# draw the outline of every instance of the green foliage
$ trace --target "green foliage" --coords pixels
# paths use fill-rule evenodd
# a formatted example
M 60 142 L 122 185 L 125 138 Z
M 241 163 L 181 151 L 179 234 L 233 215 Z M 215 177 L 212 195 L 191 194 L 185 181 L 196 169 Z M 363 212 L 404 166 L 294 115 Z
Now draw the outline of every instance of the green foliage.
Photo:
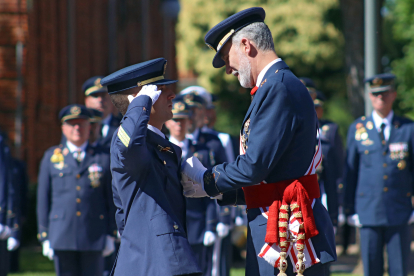
M 266 12 L 265 22 L 269 27 L 273 35 L 277 54 L 286 62 L 297 76 L 304 76 L 313 78 L 319 89 L 323 91 L 327 96 L 336 95 L 345 102 L 346 93 L 343 71 L 343 36 L 336 26 L 340 26 L 338 0 L 317 0 L 313 1 L 303 0 L 290 1 L 282 0 L 277 1 L 263 0 L 214 0 L 210 1 L 198 0 L 182 0 L 178 23 L 176 28 L 177 34 L 177 59 L 179 71 L 185 74 L 196 74 L 198 84 L 219 96 L 220 102 L 218 109 L 218 115 L 217 129 L 236 135 L 240 132 L 240 125 L 250 102 L 250 96 L 247 89 L 242 88 L 235 77 L 231 75 L 226 75 L 224 69 L 214 69 L 211 63 L 215 52 L 209 49 L 204 43 L 204 37 L 208 30 L 227 17 L 241 10 L 255 6 L 262 6 Z
M 414 2 L 411 0 L 399 0 L 390 5 L 393 9 L 390 15 L 394 22 L 394 31 L 395 39 L 404 45 L 402 49 L 403 53 L 403 57 L 394 61 L 392 64 L 393 70 L 397 77 L 398 88 L 397 90 L 398 94 L 397 107 L 408 117 L 414 118 L 414 113 L 413 109 L 414 101 L 414 25 Z

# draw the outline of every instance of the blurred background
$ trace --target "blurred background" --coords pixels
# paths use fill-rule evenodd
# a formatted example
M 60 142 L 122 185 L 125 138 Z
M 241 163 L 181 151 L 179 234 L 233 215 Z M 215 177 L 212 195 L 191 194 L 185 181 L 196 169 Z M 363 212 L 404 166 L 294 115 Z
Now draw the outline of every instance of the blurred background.
M 60 109 L 69 104 L 85 102 L 81 84 L 93 75 L 106 75 L 126 66 L 162 56 L 168 60 L 167 78 L 178 78 L 179 82 L 175 88 L 177 92 L 190 85 L 201 85 L 219 97 L 217 108 L 218 115 L 217 130 L 235 135 L 239 134 L 241 122 L 250 103 L 248 91 L 240 86 L 236 78 L 226 75 L 224 69 L 214 69 L 211 64 L 213 53 L 204 43 L 204 36 L 209 29 L 229 15 L 252 6 L 262 6 L 266 11 L 266 23 L 272 32 L 277 53 L 290 67 L 297 76 L 313 78 L 318 88 L 328 97 L 325 103 L 325 117 L 340 124 L 341 135 L 345 137 L 349 124 L 356 118 L 365 114 L 364 85 L 364 0 L 209 0 L 0 0 L 0 129 L 8 134 L 13 155 L 26 162 L 30 182 L 28 197 L 29 206 L 23 233 L 23 246 L 36 245 L 35 190 L 39 164 L 45 150 L 51 146 L 59 143 L 61 137 L 60 124 L 57 115 Z M 394 110 L 398 114 L 414 118 L 414 0 L 370 0 L 375 8 L 375 32 L 376 42 L 372 50 L 375 54 L 375 73 L 390 72 L 396 74 L 398 97 Z M 32 265 L 43 265 L 23 251 Z

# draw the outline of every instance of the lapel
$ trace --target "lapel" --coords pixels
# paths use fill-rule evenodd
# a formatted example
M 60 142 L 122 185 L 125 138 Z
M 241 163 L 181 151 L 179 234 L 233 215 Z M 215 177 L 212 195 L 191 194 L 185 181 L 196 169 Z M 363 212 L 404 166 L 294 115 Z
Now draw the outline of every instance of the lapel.
M 171 143 L 166 139 L 161 137 L 157 134 L 148 129 L 147 132 L 147 136 L 146 140 L 148 144 L 149 145 L 153 148 L 157 158 L 163 163 L 166 159 L 174 160 L 178 165 L 179 159 L 176 149 L 172 143 Z M 161 152 L 160 147 L 165 148 L 170 147 L 169 151 L 162 151 Z
M 88 145 L 86 149 L 85 150 L 85 154 L 84 158 L 80 164 L 80 166 L 79 164 L 80 172 L 82 172 L 89 167 L 90 164 L 95 160 L 94 155 L 95 157 L 95 149 L 91 146 L 90 146 L 88 142 Z
M 390 141 L 392 141 L 395 136 L 397 131 L 400 126 L 401 123 L 399 118 L 394 113 L 392 121 L 390 128 L 390 135 L 388 140 L 386 144 L 387 148 L 389 148 Z
M 267 71 L 264 76 L 263 79 L 264 80 L 275 74 L 276 71 L 283 69 L 290 69 L 284 61 L 279 61 L 271 66 Z M 246 121 L 249 118 L 252 111 L 254 107 L 259 99 L 258 95 L 260 92 L 260 86 L 257 90 L 252 102 L 250 105 L 248 110 L 242 123 L 241 134 L 243 129 L 243 128 Z
M 380 139 L 380 135 L 376 128 L 376 127 L 373 120 L 372 115 L 370 117 L 369 115 L 363 123 L 368 135 L 368 139 L 366 140 L 371 139 L 373 142 L 373 146 L 376 147 L 382 148 L 383 146 Z M 368 127 L 369 124 L 372 124 L 372 128 L 370 130 Z M 363 142 L 361 139 L 361 143 Z

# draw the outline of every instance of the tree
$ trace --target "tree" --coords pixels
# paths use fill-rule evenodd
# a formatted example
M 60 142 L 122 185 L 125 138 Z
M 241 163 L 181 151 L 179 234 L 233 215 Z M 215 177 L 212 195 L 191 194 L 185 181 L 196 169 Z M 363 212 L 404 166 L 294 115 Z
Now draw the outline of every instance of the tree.
M 177 26 L 177 43 L 178 69 L 181 75 L 196 75 L 198 83 L 219 96 L 220 100 L 219 108 L 220 118 L 217 125 L 218 129 L 237 135 L 240 130 L 240 125 L 250 102 L 250 96 L 245 89 L 240 87 L 236 77 L 226 75 L 224 69 L 217 70 L 210 65 L 215 52 L 209 49 L 204 43 L 204 37 L 208 30 L 225 18 L 241 10 L 255 6 L 262 6 L 266 12 L 265 22 L 269 27 L 273 35 L 277 54 L 286 62 L 297 76 L 312 77 L 318 86 L 328 97 L 344 99 L 346 94 L 342 68 L 343 68 L 343 46 L 344 40 L 342 34 L 333 22 L 339 17 L 339 8 L 337 0 L 317 0 L 313 1 L 301 0 L 292 1 L 240 0 L 214 0 L 210 1 L 198 0 L 182 0 L 180 13 Z M 344 125 L 350 122 L 346 113 L 340 115 Z M 344 109 L 342 100 L 337 106 Z

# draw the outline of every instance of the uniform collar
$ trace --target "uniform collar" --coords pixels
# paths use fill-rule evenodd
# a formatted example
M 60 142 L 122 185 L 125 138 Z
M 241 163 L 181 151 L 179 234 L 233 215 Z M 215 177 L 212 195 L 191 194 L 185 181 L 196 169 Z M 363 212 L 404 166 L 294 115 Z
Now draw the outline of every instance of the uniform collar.
M 165 139 L 165 135 L 157 128 L 149 124 L 148 123 L 147 128 L 160 136 Z
M 67 147 L 71 153 L 72 153 L 78 150 L 79 148 L 82 152 L 86 151 L 86 149 L 88 145 L 88 141 L 87 141 L 84 143 L 79 147 L 78 147 L 69 141 L 66 142 Z
M 372 118 L 374 122 L 375 126 L 377 130 L 380 130 L 381 126 L 382 122 L 383 123 L 387 126 L 391 126 L 394 113 L 392 109 L 389 114 L 384 118 L 381 118 L 375 110 L 372 113 Z
M 266 66 L 264 67 L 258 76 L 256 83 L 256 86 L 259 87 L 262 81 L 262 80 L 266 73 L 272 65 L 273 65 L 278 62 L 282 61 L 282 59 L 280 58 L 278 58 L 276 59 L 271 62 Z
M 184 138 L 184 140 L 180 141 L 172 136 L 170 136 L 169 140 L 176 145 L 181 147 L 180 145 L 184 144 L 185 146 L 187 142 L 188 144 L 188 139 Z
M 191 139 L 193 142 L 194 144 L 197 140 L 198 142 L 199 132 L 200 134 L 200 129 L 198 128 L 196 128 L 193 133 L 189 134 L 186 135 L 186 138 Z

